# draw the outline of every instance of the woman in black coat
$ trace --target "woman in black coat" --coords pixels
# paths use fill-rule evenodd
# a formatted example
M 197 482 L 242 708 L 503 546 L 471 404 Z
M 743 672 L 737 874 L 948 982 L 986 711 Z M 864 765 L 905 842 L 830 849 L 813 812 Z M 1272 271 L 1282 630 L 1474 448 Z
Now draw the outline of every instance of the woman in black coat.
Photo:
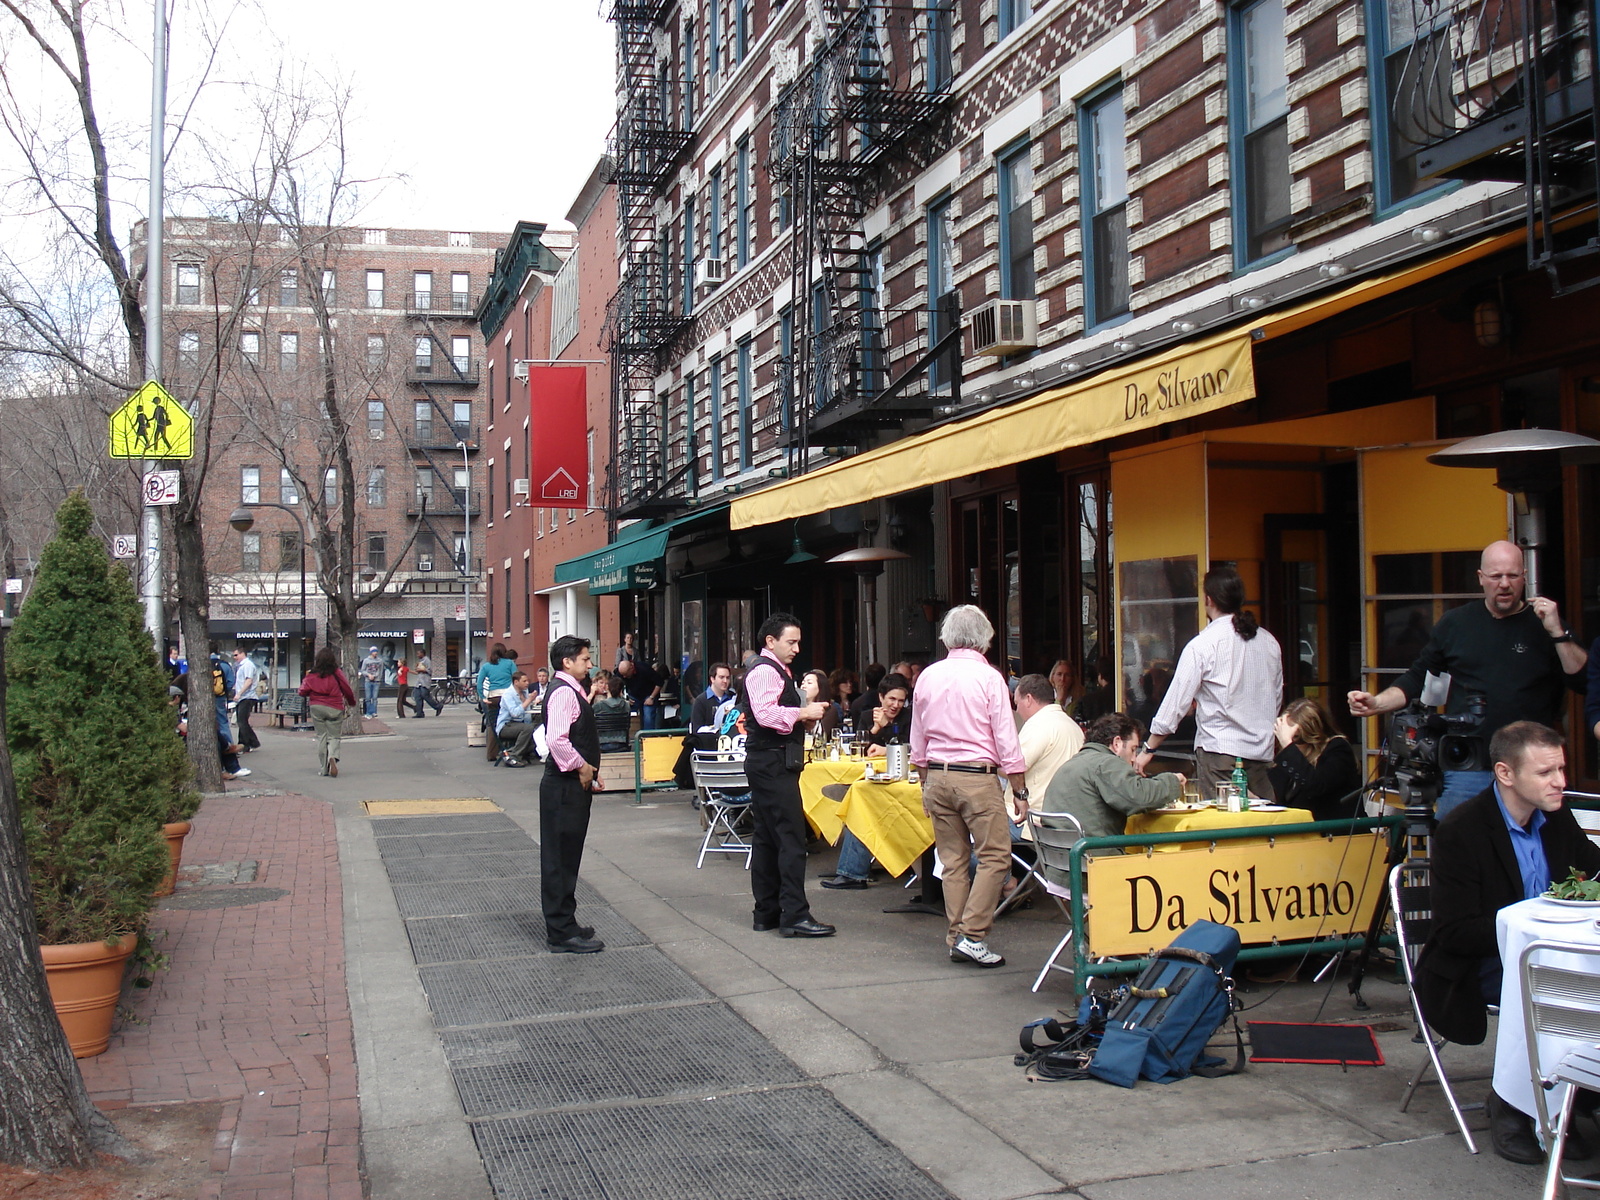
M 1315 700 L 1300 698 L 1290 702 L 1275 723 L 1274 732 L 1280 750 L 1268 773 L 1278 802 L 1290 807 L 1309 809 L 1316 820 L 1347 819 L 1358 815 L 1357 804 L 1362 781 L 1357 752 L 1348 739 L 1336 733 L 1328 711 Z

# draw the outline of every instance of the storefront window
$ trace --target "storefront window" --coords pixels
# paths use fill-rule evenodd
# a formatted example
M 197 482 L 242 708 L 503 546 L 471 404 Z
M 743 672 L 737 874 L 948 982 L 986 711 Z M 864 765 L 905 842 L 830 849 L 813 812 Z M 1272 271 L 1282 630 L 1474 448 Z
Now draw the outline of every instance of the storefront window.
M 1370 598 L 1376 609 L 1377 641 L 1372 692 L 1391 685 L 1397 675 L 1409 669 L 1431 636 L 1434 625 L 1444 612 L 1481 597 L 1482 593 L 1475 579 L 1480 555 L 1475 551 L 1375 555 L 1373 561 L 1377 592 Z
M 1142 560 L 1120 564 L 1120 622 L 1123 708 L 1147 727 L 1169 688 L 1180 651 L 1198 633 L 1199 593 L 1198 559 L 1193 555 L 1173 558 Z

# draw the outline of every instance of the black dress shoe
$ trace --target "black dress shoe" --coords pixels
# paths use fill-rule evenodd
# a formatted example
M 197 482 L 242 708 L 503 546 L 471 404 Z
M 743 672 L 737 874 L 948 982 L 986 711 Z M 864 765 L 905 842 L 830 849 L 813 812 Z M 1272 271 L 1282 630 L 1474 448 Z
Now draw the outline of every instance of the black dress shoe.
M 768 932 L 779 928 L 779 924 L 777 920 L 764 921 L 760 919 L 754 919 L 752 925 L 752 929 L 757 932 Z
M 832 936 L 836 931 L 836 926 L 821 923 L 812 918 L 808 918 L 789 925 L 781 925 L 779 929 L 780 935 L 784 937 L 811 937 L 816 938 Z
M 585 937 L 579 934 L 557 942 L 548 943 L 549 949 L 556 953 L 565 953 L 586 954 L 599 952 L 605 948 L 603 941 L 589 937 Z
M 868 888 L 870 883 L 866 880 L 843 876 L 825 877 L 820 883 L 823 888 L 833 890 L 860 890 Z
M 594 927 L 581 925 L 577 927 L 577 935 L 586 939 L 592 939 L 595 935 Z
M 1545 1162 L 1545 1155 L 1535 1135 L 1531 1118 L 1508 1104 L 1491 1089 L 1486 1101 L 1486 1109 L 1490 1119 L 1490 1132 L 1494 1151 L 1499 1156 L 1513 1162 L 1529 1165 L 1537 1165 Z

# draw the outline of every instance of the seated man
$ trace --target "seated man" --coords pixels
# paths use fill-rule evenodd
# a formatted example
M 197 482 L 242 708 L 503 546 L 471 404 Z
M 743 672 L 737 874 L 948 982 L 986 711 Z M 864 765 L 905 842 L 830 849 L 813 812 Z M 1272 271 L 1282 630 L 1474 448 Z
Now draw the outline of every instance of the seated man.
M 875 747 L 885 746 L 894 741 L 910 746 L 911 711 L 909 707 L 910 685 L 903 675 L 889 674 L 882 679 L 879 686 L 879 703 L 870 713 L 869 742 Z M 840 842 L 835 876 L 822 880 L 822 887 L 834 890 L 854 890 L 868 887 L 873 857 L 865 844 L 849 829 L 845 829 Z
M 1503 969 L 1498 950 L 1496 915 L 1500 908 L 1542 894 L 1553 880 L 1565 879 L 1573 867 L 1591 876 L 1600 873 L 1600 853 L 1564 805 L 1565 773 L 1564 739 L 1559 732 L 1535 722 L 1518 720 L 1499 729 L 1489 743 L 1495 783 L 1453 810 L 1439 825 L 1431 846 L 1433 929 L 1417 963 L 1417 997 L 1430 1026 L 1449 1041 L 1472 1045 L 1484 1042 L 1487 1032 L 1486 1004 L 1499 1004 Z M 1529 1118 L 1491 1091 L 1487 1101 L 1495 1153 L 1514 1162 L 1537 1163 L 1545 1159 Z M 1577 1158 L 1588 1158 L 1588 1146 L 1569 1132 L 1567 1154 Z
M 1133 769 L 1143 731 L 1127 713 L 1115 712 L 1097 718 L 1086 731 L 1084 746 L 1058 769 L 1045 792 L 1040 807 L 1044 813 L 1067 812 L 1078 818 L 1087 837 L 1117 836 L 1124 833 L 1128 815 L 1166 807 L 1182 797 L 1186 776 L 1172 772 L 1144 778 Z
M 527 767 L 531 758 L 537 757 L 533 743 L 534 733 L 537 726 L 530 708 L 534 701 L 530 691 L 530 683 L 526 672 L 518 670 L 513 674 L 510 687 L 501 694 L 495 734 L 502 749 L 497 762 L 511 768 Z

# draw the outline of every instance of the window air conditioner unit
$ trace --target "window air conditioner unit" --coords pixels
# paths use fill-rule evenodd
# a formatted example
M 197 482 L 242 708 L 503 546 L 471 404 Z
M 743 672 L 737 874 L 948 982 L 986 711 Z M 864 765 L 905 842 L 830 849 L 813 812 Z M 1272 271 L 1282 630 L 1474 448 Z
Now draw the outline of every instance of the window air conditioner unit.
M 697 286 L 713 286 L 721 284 L 725 278 L 725 260 L 720 258 L 702 258 L 696 262 L 695 273 L 695 279 Z
M 529 378 L 529 363 L 525 361 L 517 361 L 513 363 L 512 372 L 515 379 L 526 382 Z
M 531 492 L 531 479 L 514 479 L 512 489 L 519 506 L 527 506 Z
M 975 309 L 968 320 L 973 355 L 1002 356 L 1038 348 L 1037 304 L 1032 300 L 993 300 Z
M 433 556 L 430 554 L 419 554 L 417 557 L 417 570 L 422 571 L 429 571 L 433 570 Z

